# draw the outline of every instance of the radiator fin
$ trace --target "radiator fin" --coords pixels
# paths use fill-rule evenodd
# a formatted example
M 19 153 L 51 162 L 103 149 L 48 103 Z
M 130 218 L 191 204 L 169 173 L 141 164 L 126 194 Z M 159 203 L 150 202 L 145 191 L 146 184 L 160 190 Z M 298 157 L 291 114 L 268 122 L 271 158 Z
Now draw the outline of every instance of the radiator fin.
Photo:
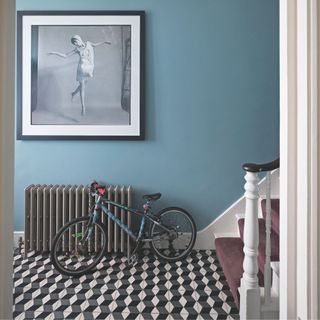
M 94 203 L 89 191 L 89 187 L 81 185 L 36 185 L 32 184 L 25 188 L 25 258 L 29 251 L 48 252 L 52 247 L 52 240 L 61 227 L 72 219 L 88 215 L 89 209 L 89 204 Z M 125 252 L 129 255 L 131 250 L 130 243 L 130 237 L 115 223 L 103 214 L 100 214 L 100 221 L 105 225 L 107 232 L 107 252 L 111 253 L 120 251 Z M 108 186 L 106 195 L 108 199 L 119 203 L 125 206 L 132 206 L 133 187 L 115 186 Z M 131 216 L 129 212 L 125 210 L 109 204 L 108 209 L 114 213 L 123 223 L 127 224 L 131 229 Z M 96 232 L 96 236 L 89 244 L 90 250 L 99 250 L 101 247 L 101 236 L 100 232 Z M 74 240 L 70 233 L 63 238 L 62 245 L 64 250 L 68 250 Z

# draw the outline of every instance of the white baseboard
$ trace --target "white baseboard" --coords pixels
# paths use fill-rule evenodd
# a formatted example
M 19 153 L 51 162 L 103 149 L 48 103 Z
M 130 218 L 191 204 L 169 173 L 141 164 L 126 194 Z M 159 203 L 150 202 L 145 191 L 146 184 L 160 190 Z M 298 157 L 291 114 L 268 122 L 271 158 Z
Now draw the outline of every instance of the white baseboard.
M 240 234 L 230 233 L 215 233 L 217 234 L 209 233 L 205 233 L 200 231 L 200 232 L 197 233 L 197 238 L 194 247 L 195 250 L 215 250 L 215 240 L 216 238 L 227 237 L 238 237 L 239 235 Z
M 237 237 L 239 233 L 238 229 L 238 225 L 236 215 L 243 214 L 245 211 L 245 198 L 246 197 L 242 196 L 206 227 L 197 233 L 197 239 L 195 245 L 195 249 L 215 249 L 214 242 L 215 238 L 224 236 L 229 237 Z M 279 192 L 279 168 L 271 172 L 271 182 L 272 198 L 278 198 Z M 261 199 L 265 197 L 266 183 L 265 184 L 265 178 L 259 182 L 259 192 Z M 259 208 L 259 217 L 263 216 L 262 215 L 260 205 Z
M 197 236 L 196 242 L 194 248 L 194 249 L 198 250 L 203 249 L 215 249 L 214 244 L 214 238 L 212 234 L 212 237 L 209 242 L 207 237 L 202 238 L 204 239 L 200 238 L 203 237 L 203 234 L 199 234 L 199 232 L 198 231 Z M 22 237 L 23 242 L 24 240 L 24 231 L 14 231 L 13 240 L 13 245 L 14 249 L 19 248 L 19 238 Z M 232 236 L 229 234 L 223 234 L 219 236 Z M 149 244 L 147 243 L 146 243 L 147 245 Z
M 211 250 L 215 249 L 214 239 L 214 234 L 204 234 L 200 232 L 197 232 L 197 236 L 196 241 L 194 247 L 194 249 L 198 250 L 207 249 L 211 249 Z

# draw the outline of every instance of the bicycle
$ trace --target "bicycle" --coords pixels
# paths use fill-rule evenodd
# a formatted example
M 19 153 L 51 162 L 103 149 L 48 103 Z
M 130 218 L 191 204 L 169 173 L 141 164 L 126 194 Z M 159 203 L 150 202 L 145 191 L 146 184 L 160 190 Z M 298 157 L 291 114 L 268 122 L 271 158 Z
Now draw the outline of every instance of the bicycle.
M 107 230 L 106 226 L 99 222 L 99 216 L 101 212 L 113 221 L 132 238 L 136 245 L 128 260 L 129 264 L 134 264 L 137 260 L 137 251 L 142 243 L 149 242 L 152 249 L 158 257 L 169 262 L 174 262 L 183 259 L 189 254 L 193 247 L 196 239 L 196 226 L 192 217 L 186 210 L 176 207 L 171 207 L 163 209 L 156 214 L 152 213 L 152 204 L 161 197 L 160 193 L 144 195 L 143 197 L 146 201 L 143 205 L 143 211 L 136 210 L 105 198 L 106 188 L 94 181 L 90 186 L 90 195 L 95 198 L 95 203 L 90 207 L 88 216 L 80 217 L 69 222 L 58 231 L 53 241 L 50 256 L 51 261 L 55 268 L 63 275 L 78 277 L 87 273 L 95 267 L 105 255 L 107 242 Z M 112 212 L 107 207 L 108 204 L 125 210 L 141 217 L 140 225 L 137 233 L 135 232 L 125 224 Z M 95 238 L 100 230 L 98 250 L 95 244 Z M 145 232 L 146 220 L 150 224 L 148 233 Z

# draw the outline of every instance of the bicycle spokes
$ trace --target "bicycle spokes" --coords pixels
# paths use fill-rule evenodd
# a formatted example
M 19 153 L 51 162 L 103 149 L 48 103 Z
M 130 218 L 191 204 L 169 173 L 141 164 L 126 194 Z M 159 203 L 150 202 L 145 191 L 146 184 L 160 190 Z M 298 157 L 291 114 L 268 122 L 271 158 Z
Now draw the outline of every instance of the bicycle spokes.
M 103 245 L 106 240 L 103 232 L 96 232 L 102 227 L 98 225 L 87 227 L 87 221 L 79 221 L 79 222 L 72 224 L 62 232 L 57 242 L 55 249 L 56 250 L 55 254 L 57 262 L 64 270 L 71 272 L 79 272 L 88 268 L 92 264 L 94 263 Z
M 154 225 L 152 229 L 152 246 L 156 253 L 161 257 L 166 259 L 173 260 L 177 259 L 183 256 L 188 253 L 190 249 L 193 245 L 195 238 L 195 229 L 194 224 L 192 220 L 188 214 L 184 210 L 176 209 L 168 209 L 160 214 L 160 225 Z

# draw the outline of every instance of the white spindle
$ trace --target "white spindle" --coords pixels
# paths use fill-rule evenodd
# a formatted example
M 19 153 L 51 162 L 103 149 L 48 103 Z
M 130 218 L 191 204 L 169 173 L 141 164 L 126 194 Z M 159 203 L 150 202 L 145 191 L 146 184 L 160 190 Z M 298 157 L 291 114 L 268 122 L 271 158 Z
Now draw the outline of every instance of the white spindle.
M 258 190 L 258 183 L 259 179 L 257 173 L 247 172 L 245 178 L 246 182 L 245 187 L 246 207 L 244 231 L 244 253 L 245 255 L 243 265 L 244 272 L 241 280 L 240 293 L 240 319 L 260 319 L 260 291 L 257 274 L 258 272 L 258 265 L 257 260 L 259 239 L 258 216 L 258 201 L 259 197 Z
M 264 292 L 265 296 L 265 304 L 269 304 L 271 301 L 271 242 L 270 238 L 271 232 L 271 201 L 270 197 L 271 191 L 271 176 L 270 172 L 267 172 L 266 179 L 266 214 L 265 221 L 266 233 L 265 250 L 265 254 L 264 277 L 264 284 L 265 288 Z

